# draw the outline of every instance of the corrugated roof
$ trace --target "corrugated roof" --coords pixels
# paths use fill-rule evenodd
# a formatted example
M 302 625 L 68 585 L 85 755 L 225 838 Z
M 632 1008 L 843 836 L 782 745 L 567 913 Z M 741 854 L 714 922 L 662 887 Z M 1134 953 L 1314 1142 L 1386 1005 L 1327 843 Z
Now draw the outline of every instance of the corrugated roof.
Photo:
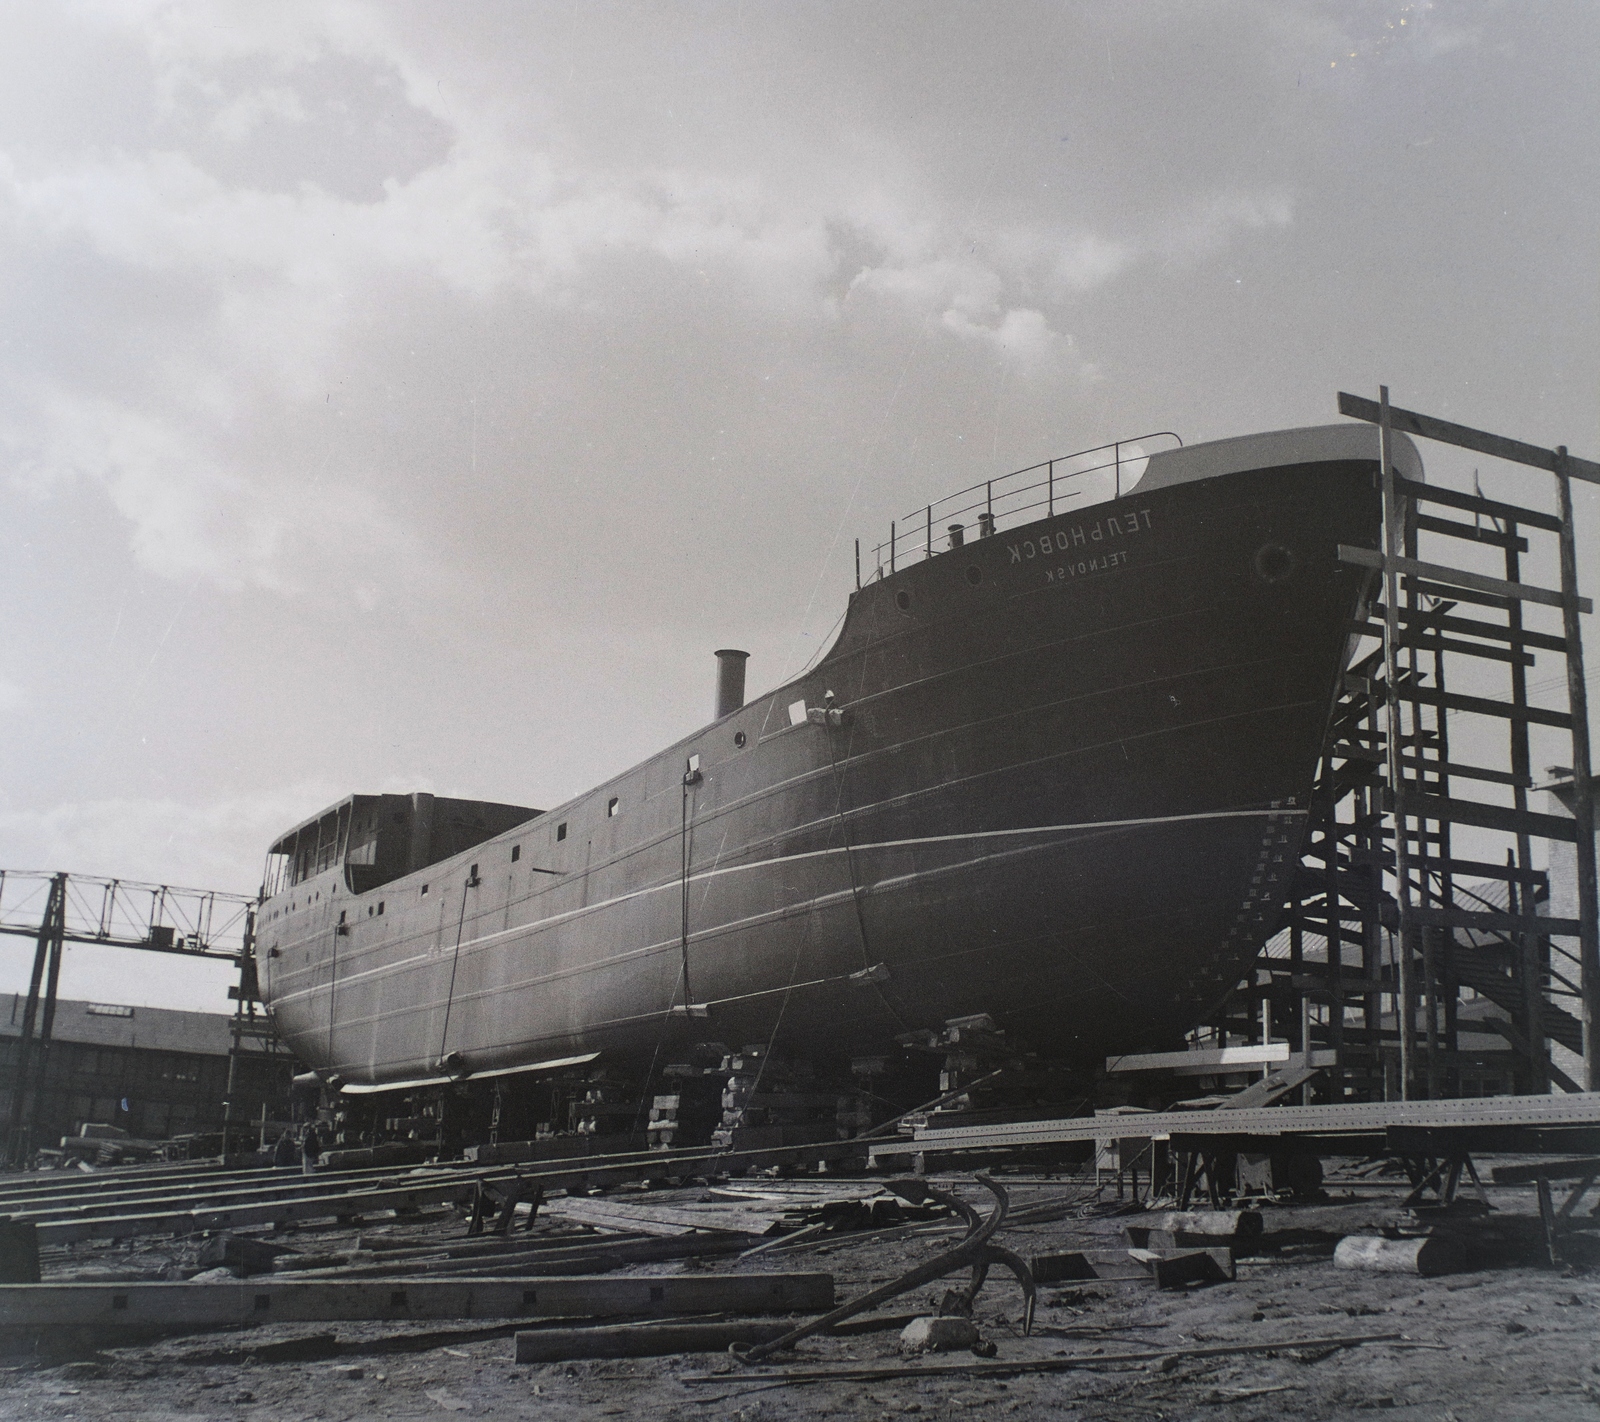
M 231 1046 L 230 1016 L 223 1014 L 106 1004 L 58 999 L 53 1027 L 53 1040 L 89 1045 L 226 1056 Z M 0 993 L 0 1038 L 20 1036 L 26 1005 L 25 994 Z

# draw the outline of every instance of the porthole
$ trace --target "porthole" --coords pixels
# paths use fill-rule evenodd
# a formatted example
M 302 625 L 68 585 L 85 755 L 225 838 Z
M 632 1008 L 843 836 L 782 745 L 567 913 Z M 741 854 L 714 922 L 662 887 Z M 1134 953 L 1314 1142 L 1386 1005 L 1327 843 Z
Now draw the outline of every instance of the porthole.
M 734 739 L 734 743 L 736 747 L 741 749 L 745 747 L 747 743 L 747 738 L 746 733 L 741 730 L 735 732 Z
M 1296 571 L 1298 561 L 1292 550 L 1278 543 L 1266 543 L 1258 549 L 1253 558 L 1253 567 L 1256 574 L 1261 580 L 1269 584 L 1278 584 L 1287 581 Z
M 898 608 L 903 611 L 909 610 L 911 600 L 909 592 L 904 589 L 900 589 L 896 594 L 895 602 Z
M 975 586 L 981 583 L 983 576 L 982 569 L 975 565 L 966 568 L 966 578 L 969 583 Z

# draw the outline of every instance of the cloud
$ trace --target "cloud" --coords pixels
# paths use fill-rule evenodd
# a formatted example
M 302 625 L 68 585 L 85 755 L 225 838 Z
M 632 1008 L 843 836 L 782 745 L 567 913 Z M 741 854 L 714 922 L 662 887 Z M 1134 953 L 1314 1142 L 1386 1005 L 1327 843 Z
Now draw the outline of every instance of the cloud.
M 254 586 L 286 595 L 314 586 L 342 592 L 348 581 L 345 568 L 359 569 L 370 560 L 401 559 L 423 568 L 428 560 L 409 534 L 369 493 L 331 480 L 312 482 L 298 476 L 249 479 L 187 426 L 106 401 L 79 397 L 57 390 L 44 396 L 36 448 L 20 452 L 18 477 L 39 494 L 81 478 L 100 484 L 129 525 L 132 552 L 143 566 L 160 576 L 178 579 L 201 578 L 227 588 Z M 360 548 L 361 557 L 348 557 L 351 548 Z
M 262 124 L 272 119 L 294 123 L 304 123 L 309 115 L 300 97 L 294 90 L 280 86 L 263 86 L 235 96 L 219 109 L 212 121 L 213 131 L 227 140 L 239 142 L 256 132 Z
M 7 678 L 0 677 L 0 713 L 5 713 L 21 708 L 25 703 L 25 694 L 20 686 Z
M 565 425 L 550 429 L 519 412 L 519 436 L 588 445 L 578 422 L 606 398 L 599 374 L 630 367 L 634 403 L 677 380 L 676 343 L 700 341 L 695 363 L 715 364 L 714 341 L 770 352 L 808 349 L 838 333 L 862 353 L 911 332 L 953 361 L 1018 372 L 1037 389 L 1093 383 L 1096 353 L 1079 338 L 1081 311 L 1153 261 L 1205 262 L 1246 236 L 1289 227 L 1294 210 L 1287 187 L 1192 181 L 1118 219 L 1059 200 L 1034 210 L 978 207 L 940 181 L 929 147 L 905 142 L 839 80 L 816 99 L 798 84 L 770 106 L 747 74 L 728 81 L 768 148 L 721 122 L 710 93 L 666 92 L 693 137 L 582 122 L 588 100 L 532 49 L 530 75 L 512 84 L 484 44 L 465 58 L 454 31 L 398 22 L 397 12 L 361 3 L 179 6 L 154 1 L 85 11 L 144 56 L 149 126 L 65 153 L 0 152 L 0 233 L 16 266 L 89 263 L 108 288 L 151 292 L 95 381 L 80 349 L 51 360 L 21 359 L 0 414 L 15 476 L 46 492 L 85 480 L 108 493 L 142 565 L 165 576 L 375 607 L 391 596 L 401 567 L 419 600 L 480 572 L 451 542 L 421 488 L 454 475 L 458 433 L 445 408 L 472 410 L 467 477 L 490 501 L 515 510 L 530 494 L 477 460 L 477 389 L 502 377 L 522 384 L 525 411 L 557 384 L 569 387 Z M 575 327 L 604 352 L 668 331 L 648 369 L 617 353 L 583 385 L 547 353 Z M 526 363 L 508 371 L 482 333 L 513 312 Z M 694 417 L 675 394 L 663 396 L 660 424 Z M 333 408 L 334 391 L 364 390 L 367 403 Z M 848 106 L 803 132 L 790 132 L 831 103 Z M 639 102 L 652 101 L 661 79 L 645 66 Z

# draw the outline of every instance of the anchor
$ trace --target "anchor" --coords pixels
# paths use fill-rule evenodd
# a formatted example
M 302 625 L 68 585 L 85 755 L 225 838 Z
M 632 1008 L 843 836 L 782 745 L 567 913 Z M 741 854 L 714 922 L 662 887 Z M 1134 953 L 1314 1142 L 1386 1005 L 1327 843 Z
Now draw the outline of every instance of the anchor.
M 940 1316 L 968 1316 L 993 1264 L 1005 1265 L 1019 1280 L 1025 1296 L 1024 1335 L 1030 1334 L 1036 1303 L 1036 1287 L 1028 1264 L 1013 1251 L 990 1242 L 1009 1214 L 1009 1199 L 1005 1191 L 987 1175 L 978 1174 L 973 1178 L 996 1198 L 995 1208 L 986 1220 L 961 1198 L 916 1179 L 887 1181 L 885 1187 L 909 1203 L 922 1204 L 931 1199 L 950 1208 L 966 1221 L 967 1233 L 959 1243 L 892 1280 L 814 1320 L 766 1343 L 755 1345 L 730 1344 L 730 1352 L 743 1363 L 757 1363 L 775 1352 L 897 1296 L 966 1267 L 971 1269 L 970 1279 L 964 1289 L 948 1291 L 938 1307 Z

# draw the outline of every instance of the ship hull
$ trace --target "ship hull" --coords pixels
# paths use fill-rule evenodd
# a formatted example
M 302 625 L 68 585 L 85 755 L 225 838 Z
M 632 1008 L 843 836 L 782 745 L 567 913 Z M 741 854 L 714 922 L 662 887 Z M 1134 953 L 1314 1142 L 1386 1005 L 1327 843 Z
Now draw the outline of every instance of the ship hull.
M 264 989 L 281 1032 L 301 1058 L 347 1082 L 377 1084 L 507 1068 L 592 1054 L 647 1063 L 694 1041 L 769 1042 L 817 1058 L 892 1051 L 895 1036 L 985 1012 L 1031 1048 L 1087 1064 L 1106 1052 L 1170 1045 L 1236 981 L 1272 930 L 1298 856 L 1306 804 L 1366 575 L 1337 561 L 1339 543 L 1376 545 L 1379 518 L 1373 460 L 1344 458 L 1228 472 L 1154 489 L 973 542 L 873 582 L 855 595 L 838 642 L 812 673 L 755 701 L 596 790 L 457 857 L 357 895 L 335 869 L 297 885 L 263 906 Z

